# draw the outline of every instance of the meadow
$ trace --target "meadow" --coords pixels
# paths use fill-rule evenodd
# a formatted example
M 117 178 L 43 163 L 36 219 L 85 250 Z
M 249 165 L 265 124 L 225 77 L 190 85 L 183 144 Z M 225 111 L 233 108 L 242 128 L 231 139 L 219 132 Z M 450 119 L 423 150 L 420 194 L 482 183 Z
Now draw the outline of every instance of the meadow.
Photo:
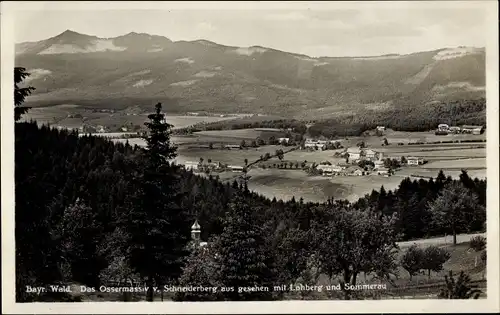
M 458 177 L 463 169 L 467 169 L 471 177 L 486 178 L 486 143 L 459 143 L 400 145 L 393 143 L 388 146 L 381 146 L 380 136 L 361 137 L 369 149 L 383 152 L 385 157 L 397 158 L 414 156 L 423 158 L 429 162 L 418 166 L 404 166 L 391 177 L 384 177 L 373 174 L 364 176 L 336 176 L 332 177 L 312 176 L 299 169 L 263 169 L 253 166 L 249 171 L 250 178 L 248 183 L 249 189 L 270 198 L 288 200 L 293 197 L 297 200 L 302 197 L 306 201 L 321 202 L 332 197 L 353 201 L 382 186 L 389 191 L 397 188 L 404 177 L 436 177 L 439 171 L 443 170 L 446 176 Z M 277 149 L 287 150 L 291 148 L 276 145 L 230 150 L 220 148 L 220 144 L 240 144 L 242 140 L 252 140 L 258 137 L 264 138 L 280 133 L 275 130 L 259 129 L 241 129 L 237 130 L 205 131 L 198 132 L 191 136 L 173 136 L 172 140 L 178 147 L 177 163 L 196 162 L 201 158 L 205 161 L 221 162 L 230 165 L 244 165 L 245 158 L 251 163 L 267 153 L 274 154 Z M 320 151 L 298 150 L 285 153 L 283 161 L 273 158 L 265 162 L 265 164 L 293 163 L 307 161 L 307 165 L 328 161 L 333 164 L 346 161 L 333 155 L 337 152 L 341 152 L 345 149 Z M 426 137 L 432 141 L 436 141 L 433 133 L 405 133 L 393 132 L 389 134 L 402 136 L 409 142 L 420 141 Z M 451 139 L 457 138 L 461 140 L 480 139 L 484 135 L 450 135 Z M 339 140 L 345 148 L 356 145 L 360 137 Z M 238 173 L 217 173 L 222 180 L 233 180 L 239 177 Z M 144 145 L 143 139 L 127 139 L 130 144 Z M 214 144 L 214 150 L 206 147 L 209 143 Z M 123 139 L 113 139 L 113 141 L 127 141 Z
M 32 119 L 37 121 L 42 124 L 49 123 L 54 126 L 58 126 L 71 129 L 81 127 L 84 123 L 95 126 L 100 125 L 112 130 L 118 129 L 124 126 L 134 126 L 136 125 L 143 126 L 144 122 L 148 121 L 147 117 L 148 113 L 137 112 L 135 107 L 119 111 L 109 112 L 98 112 L 96 110 L 73 104 L 62 104 L 53 106 L 32 108 L 23 118 L 27 121 Z M 199 123 L 211 123 L 219 121 L 235 119 L 232 117 L 208 116 L 198 116 L 171 114 L 167 114 L 166 117 L 167 122 L 174 126 L 174 129 L 184 128 Z M 72 118 L 67 116 L 79 115 L 80 118 Z

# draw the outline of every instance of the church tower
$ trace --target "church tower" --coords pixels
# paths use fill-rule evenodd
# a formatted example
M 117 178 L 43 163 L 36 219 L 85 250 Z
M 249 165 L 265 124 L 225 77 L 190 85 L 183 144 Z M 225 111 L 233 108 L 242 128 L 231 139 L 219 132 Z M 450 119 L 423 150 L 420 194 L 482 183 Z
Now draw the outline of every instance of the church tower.
M 197 247 L 200 245 L 201 237 L 201 228 L 199 224 L 196 220 L 192 226 L 191 229 L 191 235 L 192 241 L 195 247 Z

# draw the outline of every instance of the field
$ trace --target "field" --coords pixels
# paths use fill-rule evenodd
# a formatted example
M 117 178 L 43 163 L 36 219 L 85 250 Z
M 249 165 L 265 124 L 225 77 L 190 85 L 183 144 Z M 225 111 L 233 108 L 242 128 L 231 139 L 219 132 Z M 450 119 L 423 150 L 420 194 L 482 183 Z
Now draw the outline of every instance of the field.
M 132 126 L 137 125 L 142 126 L 148 120 L 147 116 L 149 113 L 138 112 L 135 108 L 131 108 L 120 111 L 110 112 L 98 112 L 94 109 L 90 109 L 77 105 L 69 104 L 59 105 L 46 107 L 32 108 L 23 118 L 28 121 L 32 119 L 42 123 L 49 123 L 54 126 L 60 126 L 66 128 L 77 128 L 81 126 L 85 123 L 95 126 L 100 125 L 113 130 L 125 126 Z M 209 123 L 225 120 L 233 120 L 235 117 L 203 116 L 194 116 L 174 115 L 166 114 L 166 121 L 173 125 L 174 129 L 187 127 L 195 124 L 204 122 Z M 71 118 L 67 115 L 81 115 L 81 118 Z
M 249 188 L 267 197 L 288 200 L 294 197 L 298 199 L 302 197 L 305 201 L 321 202 L 331 197 L 346 199 L 354 201 L 375 189 L 379 189 L 382 185 L 389 190 L 397 188 L 404 177 L 419 178 L 413 176 L 436 177 L 441 168 L 447 176 L 458 177 L 463 169 L 467 169 L 471 177 L 486 178 L 486 143 L 454 143 L 438 144 L 398 145 L 394 143 L 387 146 L 381 146 L 380 138 L 375 136 L 370 137 L 362 137 L 369 148 L 378 151 L 383 152 L 385 157 L 397 158 L 414 156 L 426 159 L 429 163 L 418 166 L 404 166 L 391 177 L 384 177 L 376 175 L 359 176 L 336 176 L 332 177 L 310 176 L 301 170 L 263 169 L 252 167 L 249 171 Z M 226 150 L 216 147 L 220 144 L 231 143 L 238 144 L 243 140 L 251 140 L 259 137 L 263 138 L 280 133 L 272 130 L 262 129 L 244 129 L 240 130 L 205 131 L 196 133 L 192 136 L 173 136 L 171 140 L 179 146 L 176 162 L 197 161 L 201 158 L 231 165 L 243 165 L 246 158 L 251 163 L 266 153 L 274 154 L 277 149 L 290 149 L 282 146 L 265 146 L 257 148 L 249 148 L 241 150 Z M 320 163 L 326 161 L 335 164 L 346 160 L 334 157 L 335 152 L 340 152 L 344 149 L 339 150 L 315 151 L 297 150 L 285 154 L 283 162 L 288 164 L 297 162 Z M 430 140 L 435 141 L 433 133 L 417 133 L 413 136 L 409 133 L 399 133 L 393 132 L 393 134 L 405 136 L 408 142 L 415 142 L 427 137 Z M 233 180 L 239 174 L 230 172 L 218 174 L 222 180 Z M 351 138 L 347 140 L 340 140 L 345 148 L 357 143 L 361 138 Z M 464 135 L 457 135 L 461 140 L 476 139 L 484 136 Z M 140 139 L 128 139 L 130 144 L 144 145 L 144 141 Z M 273 158 L 265 164 L 282 163 L 277 158 Z M 214 149 L 203 148 L 209 143 L 214 143 Z M 113 141 L 126 141 L 120 138 Z

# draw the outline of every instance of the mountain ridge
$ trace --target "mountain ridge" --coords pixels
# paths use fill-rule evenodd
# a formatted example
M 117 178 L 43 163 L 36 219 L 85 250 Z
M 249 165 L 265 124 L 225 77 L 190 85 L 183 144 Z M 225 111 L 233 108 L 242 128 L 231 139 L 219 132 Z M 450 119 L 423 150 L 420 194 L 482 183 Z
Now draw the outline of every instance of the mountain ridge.
M 101 38 L 68 30 L 58 35 L 38 42 L 16 44 L 16 66 L 22 66 L 32 73 L 28 83 L 38 89 L 26 100 L 30 106 L 45 106 L 53 104 L 73 103 L 96 107 L 149 106 L 155 101 L 163 101 L 171 111 L 245 112 L 250 113 L 288 115 L 295 118 L 340 115 L 369 110 L 378 111 L 404 106 L 430 106 L 431 102 L 485 97 L 485 49 L 472 47 L 445 48 L 408 54 L 387 54 L 379 56 L 333 57 L 312 57 L 302 54 L 290 53 L 257 45 L 246 47 L 226 46 L 202 39 L 191 41 L 172 41 L 168 37 L 133 32 L 113 38 Z

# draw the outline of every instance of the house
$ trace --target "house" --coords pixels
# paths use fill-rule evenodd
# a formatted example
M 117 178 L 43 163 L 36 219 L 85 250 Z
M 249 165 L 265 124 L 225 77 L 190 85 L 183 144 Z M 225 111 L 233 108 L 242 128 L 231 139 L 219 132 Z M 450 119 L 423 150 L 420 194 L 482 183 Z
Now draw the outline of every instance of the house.
M 449 126 L 446 124 L 439 124 L 438 126 L 438 130 L 441 131 L 447 131 L 449 130 Z
M 359 160 L 361 157 L 361 152 L 362 150 L 358 147 L 352 147 L 347 149 L 347 152 L 349 156 L 349 159 L 353 161 Z
M 122 132 L 126 132 L 129 130 L 125 127 L 121 127 L 120 131 L 121 130 Z
M 100 125 L 96 127 L 96 132 L 100 133 L 104 133 L 105 132 L 105 128 L 102 126 Z
M 364 151 L 365 153 L 365 157 L 368 159 L 373 160 L 377 157 L 377 153 L 379 153 L 373 150 L 369 149 Z
M 330 175 L 342 172 L 342 171 L 346 168 L 338 165 L 318 165 L 317 168 L 317 170 L 322 170 L 324 176 L 329 175 Z
M 377 126 L 376 129 L 378 131 L 385 131 L 386 129 L 386 127 L 384 126 Z
M 364 170 L 358 166 L 352 166 L 348 168 L 345 171 L 348 175 L 353 176 L 360 176 L 364 175 Z
M 390 174 L 390 170 L 389 169 L 385 167 L 382 167 L 377 169 L 377 174 L 380 175 L 388 175 Z
M 279 143 L 281 143 L 285 142 L 287 144 L 289 143 L 290 139 L 291 138 L 280 138 L 278 139 Z
M 304 148 L 314 148 L 323 149 L 326 145 L 325 143 L 313 142 L 306 142 L 304 146 L 306 147 Z
M 223 146 L 227 149 L 242 149 L 241 145 L 237 144 L 230 144 Z
M 456 126 L 450 126 L 449 129 L 450 132 L 456 134 L 461 132 L 461 128 Z
M 407 164 L 410 165 L 422 165 L 423 163 L 423 158 L 413 157 L 408 157 L 407 160 Z
M 484 131 L 484 126 L 483 126 L 465 125 L 463 126 L 462 127 L 462 133 L 468 133 L 476 135 L 482 134 Z
M 184 163 L 184 167 L 186 170 L 190 170 L 197 171 L 199 168 L 199 162 L 194 162 L 188 161 Z
M 383 160 L 377 160 L 375 161 L 374 162 L 374 167 L 375 171 L 377 169 L 384 168 L 385 163 L 384 162 Z
M 233 166 L 235 165 L 227 167 L 232 171 L 235 172 L 243 172 L 244 168 L 243 166 Z

